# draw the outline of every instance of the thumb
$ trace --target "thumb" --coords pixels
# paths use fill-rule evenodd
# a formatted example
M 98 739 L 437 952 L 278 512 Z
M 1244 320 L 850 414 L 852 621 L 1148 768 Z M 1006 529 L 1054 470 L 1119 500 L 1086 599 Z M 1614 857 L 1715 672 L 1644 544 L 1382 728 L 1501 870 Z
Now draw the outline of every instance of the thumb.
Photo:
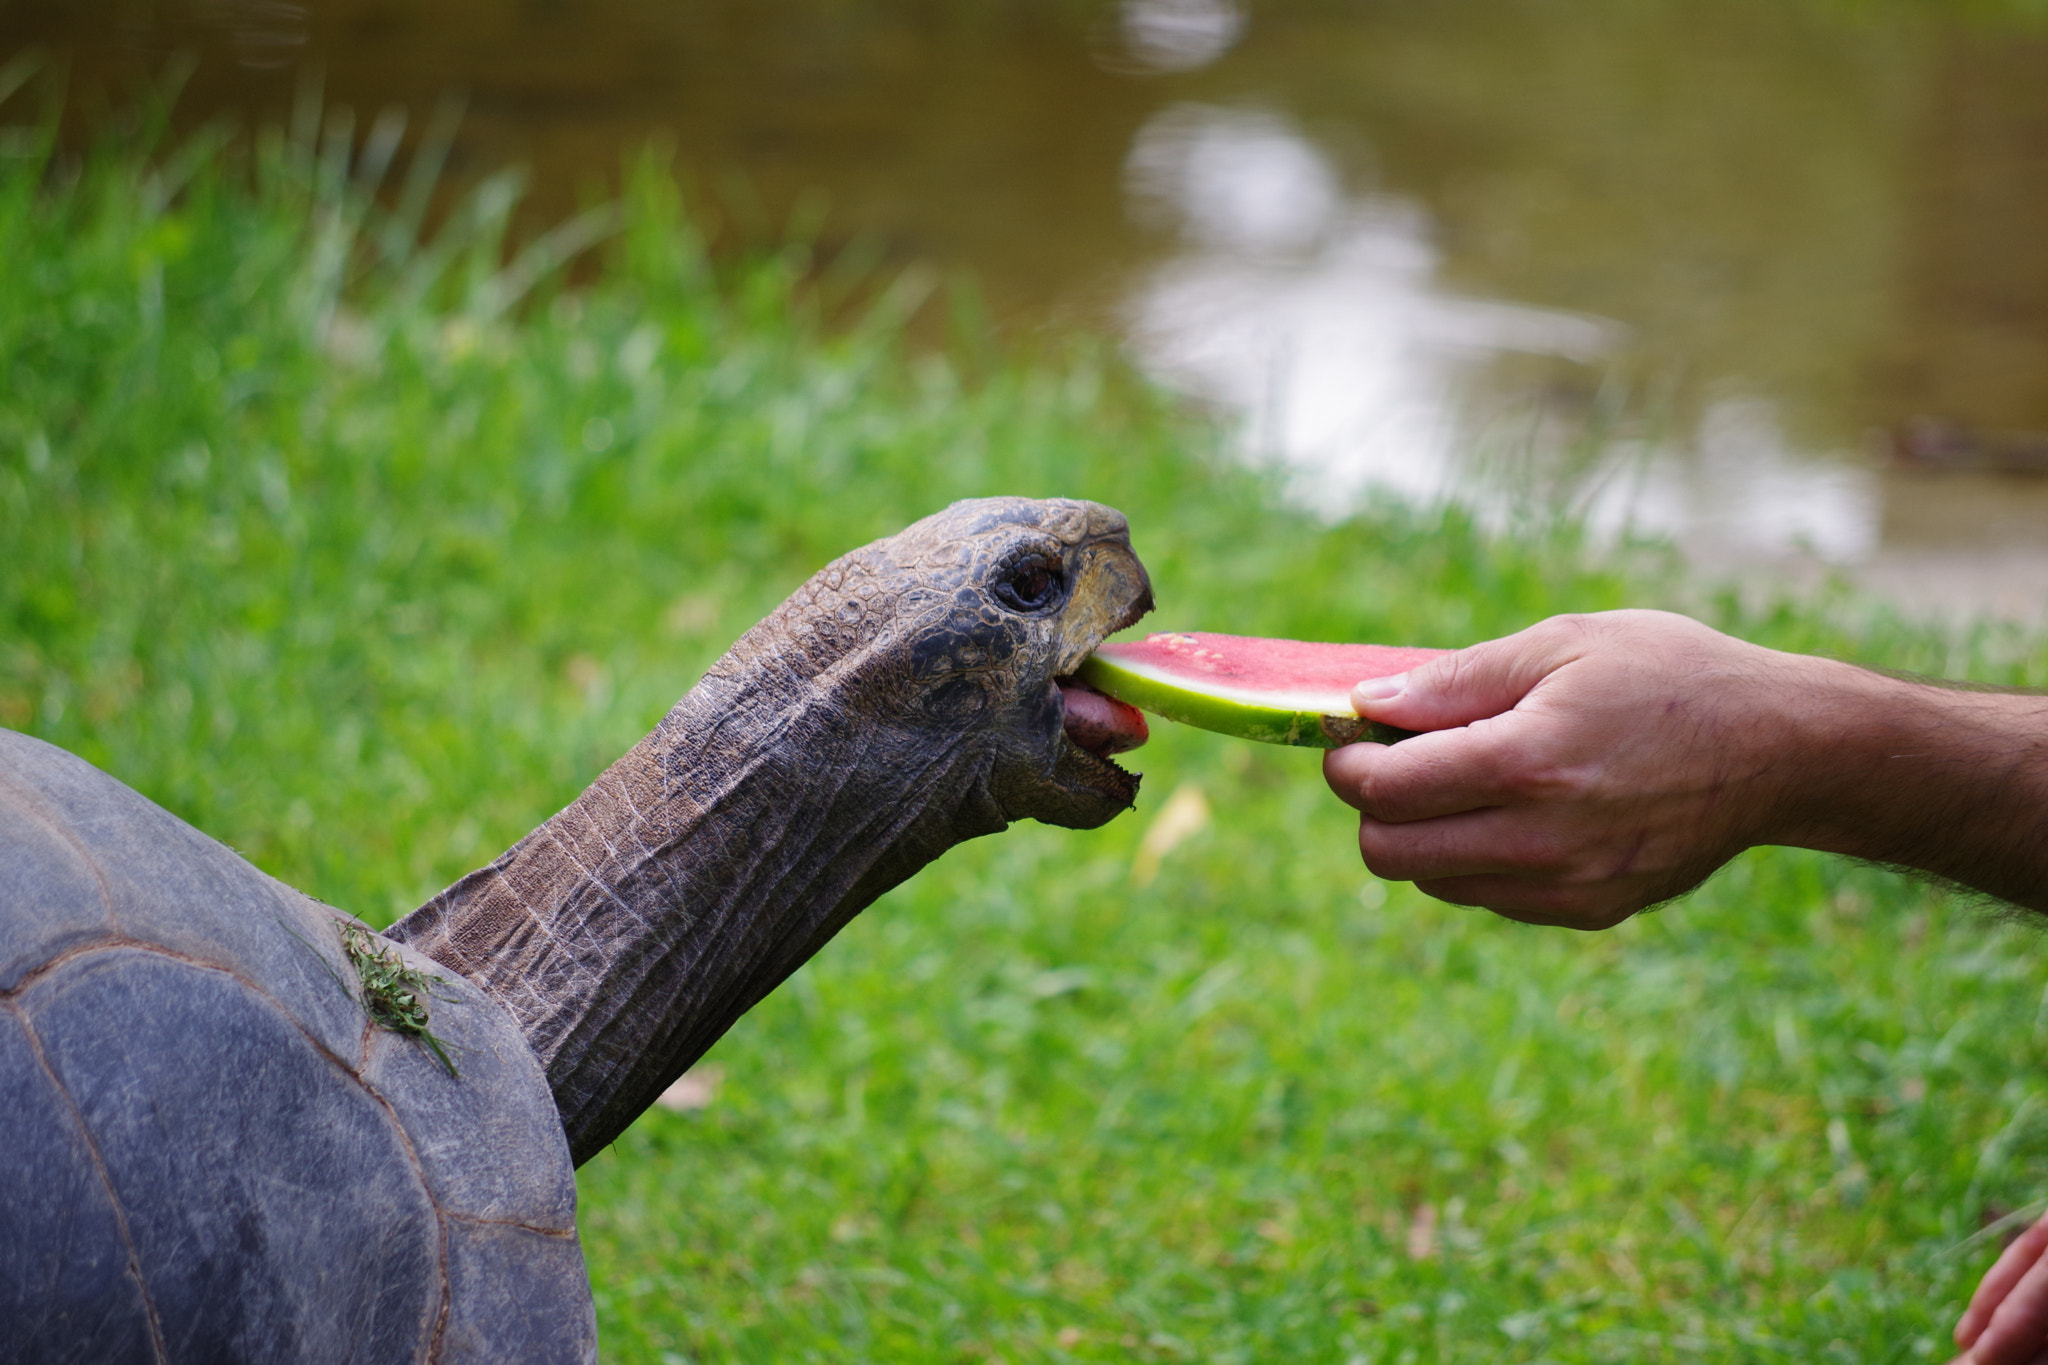
M 1399 676 L 1363 681 L 1351 693 L 1356 712 L 1370 720 L 1413 731 L 1444 730 L 1502 714 L 1516 706 L 1544 677 L 1579 655 L 1580 639 L 1565 639 L 1546 622 L 1512 636 L 1448 652 Z

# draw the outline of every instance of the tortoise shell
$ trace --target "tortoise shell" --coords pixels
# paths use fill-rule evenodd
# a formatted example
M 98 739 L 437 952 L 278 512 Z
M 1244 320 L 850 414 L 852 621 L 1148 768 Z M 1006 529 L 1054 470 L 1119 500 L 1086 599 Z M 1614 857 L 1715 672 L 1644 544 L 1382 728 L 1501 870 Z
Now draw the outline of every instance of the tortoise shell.
M 459 1072 L 453 1076 L 419 1040 L 372 1024 L 338 931 L 343 915 L 260 872 L 231 851 L 76 757 L 30 737 L 0 730 L 0 1325 L 0 1362 L 594 1361 L 595 1317 L 574 1221 L 575 1189 L 568 1145 L 543 1072 L 508 1012 L 466 980 L 452 976 L 434 987 L 431 1026 Z M 431 974 L 444 969 L 399 944 L 407 964 Z

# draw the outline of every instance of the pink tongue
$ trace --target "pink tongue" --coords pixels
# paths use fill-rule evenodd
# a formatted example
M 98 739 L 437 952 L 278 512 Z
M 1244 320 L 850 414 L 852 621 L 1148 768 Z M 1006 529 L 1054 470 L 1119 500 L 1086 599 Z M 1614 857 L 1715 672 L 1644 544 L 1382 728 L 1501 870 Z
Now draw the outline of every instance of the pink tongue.
M 1068 736 L 1077 746 L 1102 757 L 1139 748 L 1150 735 L 1144 717 L 1137 709 L 1093 690 L 1071 678 L 1058 681 L 1065 703 L 1065 729 Z

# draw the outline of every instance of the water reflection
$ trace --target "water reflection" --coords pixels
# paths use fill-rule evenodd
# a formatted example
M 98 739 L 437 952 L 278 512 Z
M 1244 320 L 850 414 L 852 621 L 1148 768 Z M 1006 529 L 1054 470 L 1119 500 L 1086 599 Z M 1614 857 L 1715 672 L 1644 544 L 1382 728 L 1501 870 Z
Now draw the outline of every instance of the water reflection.
M 1127 164 L 1127 181 L 1139 216 L 1174 220 L 1186 250 L 1152 271 L 1129 303 L 1128 332 L 1143 363 L 1167 384 L 1237 412 L 1247 453 L 1286 464 L 1315 505 L 1339 511 L 1371 487 L 1427 501 L 1461 491 L 1462 426 L 1457 381 L 1487 359 L 1507 350 L 1589 359 L 1605 350 L 1616 327 L 1593 318 L 1456 296 L 1440 287 L 1428 216 L 1419 205 L 1390 194 L 1347 195 L 1324 156 L 1275 114 L 1183 104 L 1163 111 L 1140 131 Z
M 1331 163 L 1306 137 L 1275 113 L 1185 103 L 1165 109 L 1139 131 L 1125 170 L 1135 215 L 1172 226 L 1184 244 L 1181 253 L 1149 272 L 1128 305 L 1128 332 L 1143 363 L 1163 382 L 1233 413 L 1246 454 L 1286 466 L 1305 501 L 1336 514 L 1372 489 L 1427 503 L 1457 496 L 1498 521 L 1526 512 L 1530 496 L 1586 514 L 1597 529 L 1651 531 L 1677 537 L 1704 556 L 1799 547 L 1834 559 L 1862 556 L 1875 545 L 1881 511 L 1873 472 L 1846 461 L 1812 457 L 1793 448 L 1771 403 L 1757 396 L 1725 395 L 1706 404 L 1688 440 L 1607 437 L 1584 459 L 1573 422 L 1549 420 L 1542 388 L 1520 393 L 1494 375 L 1492 403 L 1480 403 L 1474 390 L 1504 355 L 1538 356 L 1597 367 L 1627 334 L 1618 322 L 1505 301 L 1464 296 L 1444 286 L 1430 215 L 1421 204 L 1388 192 L 1347 193 Z
M 1303 494 L 1332 509 L 1370 487 L 1470 501 L 1502 518 L 1564 507 L 1602 527 L 1664 530 L 1716 564 L 1786 564 L 1807 552 L 1852 565 L 1893 591 L 2010 609 L 2014 582 L 2048 582 L 2048 487 L 1999 474 L 2048 457 L 2048 35 L 2016 19 L 2021 0 L 1965 15 L 1908 0 L 1488 0 L 1484 3 L 1296 0 L 990 0 L 576 0 L 0 0 L 0 62 L 28 43 L 52 50 L 84 109 L 193 54 L 179 116 L 285 116 L 306 73 L 322 72 L 327 99 L 365 115 L 395 104 L 423 117 L 451 87 L 470 96 L 450 172 L 458 180 L 516 161 L 533 167 L 534 222 L 565 219 L 630 150 L 657 136 L 735 235 L 780 235 L 802 204 L 825 204 L 826 249 L 860 237 L 888 264 L 928 261 L 971 268 L 1004 326 L 1116 326 L 1161 380 L 1232 415 L 1246 452 L 1292 469 Z
M 1879 545 L 1884 502 L 1879 472 L 1845 453 L 1834 456 L 1799 450 L 1787 436 L 1776 403 L 1755 395 L 1729 395 L 1708 403 L 1688 439 L 1673 443 L 1614 441 L 1578 481 L 1586 494 L 1579 499 L 1594 530 L 1615 534 L 1628 530 L 1661 534 L 1676 540 L 1697 559 L 1722 569 L 1754 565 L 1758 556 L 1795 552 L 1842 564 L 1865 560 Z
M 1235 43 L 1246 22 L 1243 12 L 1228 0 L 1124 0 L 1120 10 L 1120 27 L 1128 54 L 1143 69 L 1160 73 L 1193 70 L 1213 62 Z

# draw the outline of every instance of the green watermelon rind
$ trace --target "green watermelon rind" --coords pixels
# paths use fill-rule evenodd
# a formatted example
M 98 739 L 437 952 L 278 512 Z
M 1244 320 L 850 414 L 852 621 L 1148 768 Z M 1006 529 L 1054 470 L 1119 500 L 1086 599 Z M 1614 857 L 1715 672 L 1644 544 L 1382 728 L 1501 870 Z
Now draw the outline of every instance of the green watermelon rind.
M 1333 714 L 1273 707 L 1224 697 L 1188 685 L 1167 681 L 1093 653 L 1078 667 L 1076 675 L 1084 684 L 1117 700 L 1164 718 L 1214 732 L 1265 743 L 1329 749 L 1360 741 L 1393 743 L 1414 733 L 1367 720 L 1355 714 Z

